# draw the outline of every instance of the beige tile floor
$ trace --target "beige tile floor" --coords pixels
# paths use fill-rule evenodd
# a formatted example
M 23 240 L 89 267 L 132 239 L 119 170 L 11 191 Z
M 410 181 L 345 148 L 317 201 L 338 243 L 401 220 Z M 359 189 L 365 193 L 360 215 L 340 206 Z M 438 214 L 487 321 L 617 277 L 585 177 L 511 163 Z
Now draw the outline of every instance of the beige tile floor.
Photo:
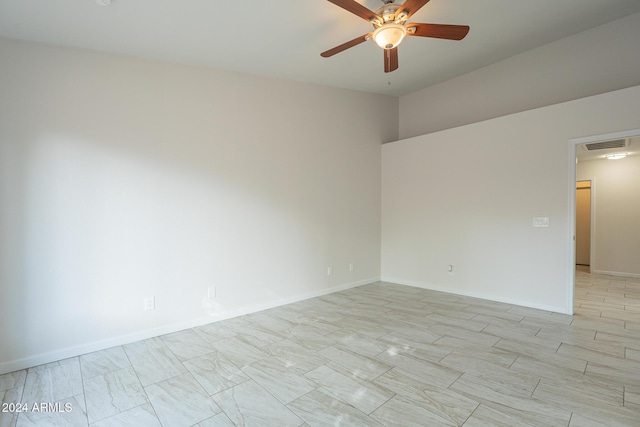
M 294 304 L 0 376 L 0 399 L 4 402 L 58 402 L 69 405 L 71 412 L 0 413 L 0 427 L 29 426 L 207 426 L 510 426 L 640 426 L 640 280 L 576 272 L 575 317 L 387 283 L 376 283 Z

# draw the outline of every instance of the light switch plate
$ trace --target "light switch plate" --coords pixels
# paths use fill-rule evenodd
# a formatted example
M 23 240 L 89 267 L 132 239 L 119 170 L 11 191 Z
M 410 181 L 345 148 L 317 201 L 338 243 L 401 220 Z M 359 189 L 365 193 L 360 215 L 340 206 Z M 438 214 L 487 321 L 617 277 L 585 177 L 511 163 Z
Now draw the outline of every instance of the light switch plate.
M 549 217 L 533 217 L 533 227 L 549 227 Z

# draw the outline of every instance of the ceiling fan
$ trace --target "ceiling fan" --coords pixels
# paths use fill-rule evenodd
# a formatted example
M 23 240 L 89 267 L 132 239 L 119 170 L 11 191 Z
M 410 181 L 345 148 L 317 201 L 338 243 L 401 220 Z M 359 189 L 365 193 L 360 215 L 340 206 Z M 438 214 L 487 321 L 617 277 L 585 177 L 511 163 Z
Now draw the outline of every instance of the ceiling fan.
M 332 3 L 354 14 L 371 23 L 375 27 L 373 31 L 321 53 L 321 56 L 327 58 L 371 39 L 384 50 L 384 71 L 388 73 L 398 69 L 398 56 L 397 47 L 405 36 L 412 36 L 436 38 L 454 40 L 462 40 L 469 31 L 469 26 L 439 24 L 407 23 L 408 19 L 430 0 L 407 0 L 402 4 L 397 4 L 392 0 L 382 0 L 383 5 L 374 12 L 354 0 L 327 0 Z

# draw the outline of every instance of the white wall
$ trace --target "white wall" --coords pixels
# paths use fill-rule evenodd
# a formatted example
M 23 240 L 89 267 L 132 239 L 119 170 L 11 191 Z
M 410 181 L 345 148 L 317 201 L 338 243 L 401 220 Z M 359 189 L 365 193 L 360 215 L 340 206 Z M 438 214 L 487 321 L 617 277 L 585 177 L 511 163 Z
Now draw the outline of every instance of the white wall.
M 178 65 L 4 40 L 0 40 L 0 319 L 0 373 L 219 318 L 378 279 L 380 271 L 380 144 L 397 138 L 397 98 Z M 216 285 L 219 306 L 214 311 L 202 304 L 209 286 Z M 156 296 L 156 310 L 143 312 L 143 297 Z M 333 266 L 333 276 L 327 277 L 327 266 Z
M 512 57 L 475 71 L 400 98 L 400 138 L 407 138 L 553 104 L 633 86 L 640 84 L 640 12 Z
M 596 160 L 579 162 L 576 169 L 577 180 L 594 179 L 593 197 L 595 233 L 592 237 L 595 251 L 592 255 L 591 272 L 608 273 L 640 277 L 640 156 L 631 156 L 624 159 L 616 160 Z
M 569 196 L 575 189 L 575 181 L 569 178 L 569 139 L 637 128 L 640 124 L 640 86 L 510 115 L 384 145 L 382 151 L 382 280 L 391 281 L 567 313 L 571 305 L 568 290 L 573 261 L 569 247 Z M 532 228 L 533 217 L 550 217 L 550 228 Z M 448 264 L 454 265 L 454 275 L 447 274 Z

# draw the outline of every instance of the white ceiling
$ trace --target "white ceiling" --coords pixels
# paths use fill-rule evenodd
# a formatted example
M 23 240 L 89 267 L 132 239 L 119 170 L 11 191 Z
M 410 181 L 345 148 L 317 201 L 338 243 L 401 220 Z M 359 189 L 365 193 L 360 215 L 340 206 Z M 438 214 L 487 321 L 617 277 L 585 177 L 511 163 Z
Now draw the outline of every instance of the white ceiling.
M 206 66 L 260 75 L 398 96 L 447 80 L 533 48 L 640 11 L 640 0 L 432 0 L 411 18 L 412 22 L 441 23 L 471 25 L 469 35 L 462 41 L 417 38 L 407 38 L 399 48 L 399 69 L 391 74 L 383 73 L 383 53 L 371 40 L 330 58 L 320 58 L 321 52 L 371 31 L 372 27 L 365 21 L 325 0 L 300 0 L 284 2 L 261 0 L 228 1 L 216 0 L 112 0 L 111 6 L 99 6 L 95 0 L 0 0 L 0 36 L 10 38 L 130 55 L 145 58 Z M 382 4 L 381 0 L 357 0 L 374 11 Z

